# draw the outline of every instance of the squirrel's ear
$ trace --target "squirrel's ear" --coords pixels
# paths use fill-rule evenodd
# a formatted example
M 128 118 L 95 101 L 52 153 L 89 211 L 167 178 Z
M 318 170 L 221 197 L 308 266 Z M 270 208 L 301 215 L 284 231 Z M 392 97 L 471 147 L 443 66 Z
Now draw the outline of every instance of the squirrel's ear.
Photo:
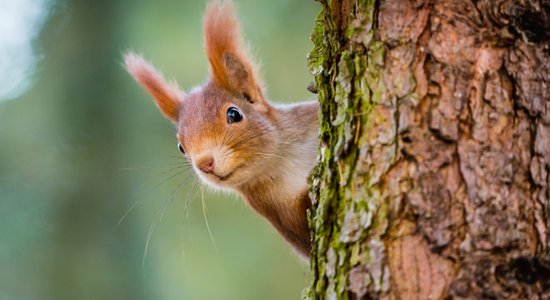
M 205 46 L 206 52 L 210 66 L 210 72 L 211 80 L 215 82 L 231 92 L 238 93 L 248 100 L 249 102 L 263 104 L 265 100 L 262 93 L 262 85 L 256 73 L 255 67 L 242 45 L 242 39 L 239 30 L 239 26 L 235 16 L 234 10 L 229 1 L 220 2 L 215 0 L 208 5 L 204 18 L 204 28 Z
M 140 56 L 133 53 L 127 53 L 124 58 L 124 63 L 127 70 L 133 77 L 154 99 L 157 105 L 165 117 L 175 122 L 178 120 L 179 108 L 184 96 L 183 91 L 179 88 L 175 82 L 167 82 L 162 74 L 158 71 L 148 62 Z

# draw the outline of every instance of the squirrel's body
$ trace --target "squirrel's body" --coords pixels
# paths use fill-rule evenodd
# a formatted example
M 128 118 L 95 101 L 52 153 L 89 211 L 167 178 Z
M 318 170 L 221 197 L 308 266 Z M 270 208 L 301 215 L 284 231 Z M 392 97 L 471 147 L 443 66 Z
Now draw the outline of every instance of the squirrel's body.
M 278 144 L 279 150 L 277 156 L 271 157 L 271 166 L 266 173 L 238 188 L 239 192 L 251 207 L 271 222 L 276 229 L 303 255 L 309 255 L 310 245 L 309 230 L 307 224 L 306 212 L 312 204 L 309 198 L 307 179 L 315 161 L 315 155 L 318 148 L 318 102 L 307 102 L 279 108 L 280 113 L 284 113 L 285 120 L 278 122 L 283 125 L 278 128 L 282 142 Z
M 161 111 L 168 118 L 177 123 L 179 147 L 190 161 L 200 178 L 213 186 L 232 190 L 240 194 L 253 209 L 263 216 L 304 256 L 309 255 L 310 241 L 306 212 L 311 205 L 308 195 L 307 178 L 313 166 L 318 145 L 318 102 L 308 102 L 289 105 L 273 105 L 264 98 L 261 84 L 256 74 L 254 66 L 241 46 L 238 25 L 230 5 L 213 2 L 207 9 L 204 20 L 205 46 L 210 66 L 211 75 L 207 83 L 186 95 L 174 84 L 167 83 L 163 76 L 141 57 L 129 53 L 125 59 L 127 69 L 134 77 L 154 98 Z

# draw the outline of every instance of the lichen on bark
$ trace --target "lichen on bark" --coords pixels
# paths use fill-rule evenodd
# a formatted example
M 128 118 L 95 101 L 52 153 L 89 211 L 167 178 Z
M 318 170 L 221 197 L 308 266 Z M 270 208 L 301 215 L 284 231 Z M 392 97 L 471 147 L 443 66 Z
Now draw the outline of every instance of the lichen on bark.
M 305 299 L 354 299 L 359 298 L 438 299 L 445 298 L 550 299 L 550 259 L 548 231 L 550 227 L 550 80 L 550 3 L 546 1 L 480 1 L 422 0 L 410 1 L 320 0 L 322 10 L 313 29 L 314 48 L 309 57 L 309 65 L 314 76 L 321 109 L 320 155 L 310 180 L 313 205 L 309 220 L 313 238 L 311 265 L 315 278 L 304 294 Z
M 374 38 L 373 30 L 375 1 L 341 2 L 321 1 L 323 8 L 316 23 L 312 37 L 314 48 L 309 57 L 310 68 L 315 77 L 321 109 L 321 145 L 319 161 L 312 175 L 312 198 L 316 206 L 310 220 L 315 239 L 312 260 L 312 267 L 317 279 L 305 293 L 306 298 L 317 298 L 342 299 L 350 287 L 365 295 L 367 290 L 381 292 L 388 288 L 388 273 L 384 258 L 384 244 L 380 238 L 387 229 L 387 206 L 380 199 L 379 182 L 368 179 L 376 176 L 366 176 L 368 169 L 362 164 L 357 166 L 358 157 L 366 155 L 358 152 L 369 140 L 362 132 L 378 125 L 377 119 L 385 119 L 385 111 L 376 109 L 385 90 L 380 74 L 384 54 L 382 44 Z M 391 135 L 380 134 L 379 138 L 389 145 L 393 143 Z M 371 240 L 367 245 L 361 242 L 366 236 Z M 394 130 L 386 127 L 386 132 Z M 388 162 L 392 155 L 388 153 Z

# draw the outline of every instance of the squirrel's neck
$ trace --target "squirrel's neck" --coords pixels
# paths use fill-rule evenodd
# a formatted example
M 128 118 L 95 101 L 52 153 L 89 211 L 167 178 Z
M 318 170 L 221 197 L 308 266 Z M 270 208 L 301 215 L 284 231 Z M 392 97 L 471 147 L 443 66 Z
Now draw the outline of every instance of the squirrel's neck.
M 311 248 L 310 238 L 307 220 L 307 209 L 311 207 L 311 202 L 308 195 L 308 188 L 307 179 L 314 164 L 318 146 L 318 102 L 308 102 L 293 105 L 277 107 L 275 109 L 276 123 L 279 127 L 279 142 L 276 156 L 274 156 L 267 171 L 255 180 L 244 185 L 239 188 L 240 192 L 251 207 L 266 218 L 302 255 L 308 256 Z

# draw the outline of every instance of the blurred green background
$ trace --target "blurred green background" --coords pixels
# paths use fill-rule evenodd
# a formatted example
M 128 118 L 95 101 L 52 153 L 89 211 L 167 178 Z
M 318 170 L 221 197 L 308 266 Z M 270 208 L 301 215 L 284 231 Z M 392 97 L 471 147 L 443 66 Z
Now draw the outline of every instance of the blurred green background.
M 195 176 L 182 186 L 189 173 L 180 171 L 181 162 L 172 125 L 162 117 L 147 94 L 126 74 L 121 65 L 121 54 L 129 49 L 142 53 L 169 77 L 174 77 L 187 91 L 207 78 L 207 64 L 202 47 L 201 19 L 206 2 L 186 0 L 64 0 L 50 3 L 41 7 L 50 14 L 33 43 L 38 60 L 30 89 L 13 99 L 0 99 L 0 299 L 298 299 L 309 278 L 307 267 L 264 220 L 257 216 L 236 197 L 205 190 L 204 197 L 212 238 L 208 232 L 203 211 L 200 184 L 191 189 Z M 269 98 L 278 101 L 313 99 L 306 89 L 311 79 L 306 66 L 306 55 L 311 47 L 309 35 L 319 6 L 313 0 L 234 0 L 245 36 L 261 64 Z M 30 1 L 0 0 L 0 4 L 20 4 Z M 5 66 L 0 72 L 5 77 L 15 73 Z M 0 60 L 10 61 L 16 58 L 4 56 Z

